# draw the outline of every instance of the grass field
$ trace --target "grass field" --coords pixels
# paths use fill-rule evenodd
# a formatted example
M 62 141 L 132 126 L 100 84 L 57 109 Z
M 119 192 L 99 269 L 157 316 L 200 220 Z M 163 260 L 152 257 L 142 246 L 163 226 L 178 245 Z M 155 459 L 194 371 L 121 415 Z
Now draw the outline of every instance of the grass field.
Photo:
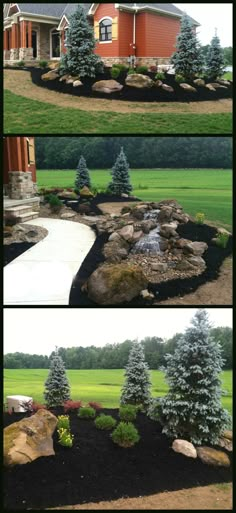
M 63 135 L 68 134 L 119 134 L 195 134 L 232 134 L 232 114 L 227 112 L 225 113 L 203 113 L 199 114 L 191 113 L 153 113 L 148 111 L 145 113 L 130 113 L 122 114 L 114 112 L 89 112 L 69 107 L 61 107 L 40 101 L 29 99 L 6 90 L 4 94 L 4 134 L 23 134 L 27 133 L 40 134 L 59 134 Z M 162 104 L 159 105 L 161 112 Z
M 71 395 L 74 400 L 93 401 L 100 401 L 104 407 L 118 407 L 121 388 L 123 381 L 123 369 L 106 370 L 99 369 L 97 370 L 68 370 L 67 373 L 71 386 Z M 43 403 L 43 397 L 44 383 L 49 371 L 45 369 L 5 369 L 4 374 L 4 398 L 9 395 L 19 394 L 32 396 L 34 400 Z M 222 402 L 225 408 L 232 412 L 232 371 L 224 371 L 222 374 L 222 387 L 226 394 L 222 398 Z M 153 396 L 162 396 L 166 394 L 168 388 L 165 382 L 163 371 L 151 371 L 152 381 L 152 390 Z
M 171 169 L 157 170 L 142 170 L 131 170 L 131 182 L 133 186 L 133 193 L 141 199 L 147 201 L 157 201 L 169 198 L 174 198 L 179 201 L 185 210 L 194 217 L 197 212 L 203 212 L 208 220 L 216 222 L 223 226 L 231 226 L 232 222 L 232 170 L 213 170 L 209 169 L 193 170 L 175 170 Z M 37 181 L 39 187 L 73 187 L 75 180 L 75 171 L 65 170 L 55 170 L 51 171 L 45 170 L 37 170 Z M 91 175 L 92 185 L 97 188 L 106 188 L 111 178 L 109 170 L 92 170 Z

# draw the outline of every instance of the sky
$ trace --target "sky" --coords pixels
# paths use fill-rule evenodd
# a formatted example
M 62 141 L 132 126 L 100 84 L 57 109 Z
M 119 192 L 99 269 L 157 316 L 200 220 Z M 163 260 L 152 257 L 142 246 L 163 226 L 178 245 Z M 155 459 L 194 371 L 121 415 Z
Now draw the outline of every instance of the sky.
M 201 24 L 201 26 L 197 28 L 198 37 L 201 44 L 204 45 L 209 44 L 215 33 L 215 29 L 217 28 L 217 34 L 220 39 L 221 46 L 225 47 L 232 46 L 232 3 L 176 3 L 174 4 L 183 11 L 186 11 L 190 16 Z
M 142 339 L 148 336 L 156 336 L 168 339 L 178 332 L 183 332 L 198 309 L 192 308 L 148 308 L 144 309 L 126 308 L 90 309 L 92 308 L 74 309 L 41 308 L 11 309 L 4 308 L 4 354 L 16 352 L 49 355 L 55 349 L 55 345 L 66 348 L 80 346 L 86 347 L 92 345 L 101 347 L 108 343 L 118 343 L 127 340 Z M 213 327 L 222 326 L 232 327 L 232 308 L 206 308 Z

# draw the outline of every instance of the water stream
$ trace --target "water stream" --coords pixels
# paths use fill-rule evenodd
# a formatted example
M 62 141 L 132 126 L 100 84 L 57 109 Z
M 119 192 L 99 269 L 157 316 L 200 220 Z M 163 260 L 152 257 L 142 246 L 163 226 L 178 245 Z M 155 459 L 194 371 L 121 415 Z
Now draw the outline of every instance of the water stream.
M 149 234 L 143 236 L 134 246 L 132 250 L 133 255 L 139 253 L 151 255 L 159 254 L 161 253 L 160 246 L 160 237 L 159 233 L 160 229 L 160 225 L 149 232 Z M 157 221 L 160 210 L 153 210 L 144 214 L 144 220 L 153 220 Z

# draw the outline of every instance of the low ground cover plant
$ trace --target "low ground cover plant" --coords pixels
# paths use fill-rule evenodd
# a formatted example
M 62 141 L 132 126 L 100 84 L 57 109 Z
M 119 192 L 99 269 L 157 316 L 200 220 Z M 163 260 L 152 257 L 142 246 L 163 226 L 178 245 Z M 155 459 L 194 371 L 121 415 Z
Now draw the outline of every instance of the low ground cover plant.
M 225 232 L 224 232 L 217 234 L 216 242 L 217 246 L 225 249 L 227 246 L 229 239 L 229 234 Z
M 39 66 L 44 69 L 47 68 L 48 64 L 48 61 L 44 60 L 40 60 L 39 62 Z
M 116 424 L 116 420 L 111 416 L 110 415 L 100 414 L 95 420 L 95 424 L 96 428 L 103 430 L 110 430 L 114 428 Z
M 61 428 L 57 430 L 57 431 L 59 439 L 59 441 L 58 441 L 60 445 L 71 448 L 73 444 L 73 440 L 74 436 L 71 434 L 69 430 L 62 428 Z
M 81 407 L 78 414 L 78 417 L 82 419 L 89 419 L 94 418 L 96 414 L 96 410 L 93 408 L 89 406 L 83 406 L 85 407 Z
M 126 404 L 128 405 L 124 405 L 120 406 L 119 412 L 119 416 L 122 421 L 127 421 L 125 422 L 133 421 L 135 420 L 137 415 L 137 411 L 135 406 L 130 404 Z
M 111 436 L 113 442 L 120 446 L 120 447 L 127 448 L 134 446 L 140 439 L 140 437 L 137 430 L 134 425 L 130 422 L 126 423 L 127 422 L 120 422 L 113 432 Z
M 62 429 L 70 430 L 70 421 L 69 416 L 63 415 L 60 416 L 58 416 L 58 422 L 57 426 L 59 430 Z

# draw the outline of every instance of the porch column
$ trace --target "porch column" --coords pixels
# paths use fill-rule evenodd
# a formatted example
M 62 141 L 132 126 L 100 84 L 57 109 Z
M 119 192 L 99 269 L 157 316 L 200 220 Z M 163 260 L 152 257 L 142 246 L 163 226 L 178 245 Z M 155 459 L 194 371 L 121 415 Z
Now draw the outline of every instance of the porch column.
M 34 195 L 34 185 L 32 179 L 32 174 L 30 170 L 28 152 L 27 141 L 27 137 L 8 137 L 6 142 L 7 146 L 7 167 L 9 170 L 9 196 L 14 199 L 20 199 L 29 198 Z
M 16 25 L 17 24 L 13 23 L 12 28 L 12 34 L 11 49 L 16 49 L 17 47 L 17 40 Z
M 61 53 L 65 54 L 63 53 L 65 53 L 65 45 L 64 47 L 65 39 L 65 32 L 64 28 L 61 32 Z
M 24 20 L 20 22 L 21 39 L 21 48 L 26 48 L 26 20 L 25 22 Z
M 32 23 L 30 20 L 28 23 L 28 48 L 32 48 Z
M 7 30 L 4 30 L 4 50 L 8 50 L 8 37 Z

